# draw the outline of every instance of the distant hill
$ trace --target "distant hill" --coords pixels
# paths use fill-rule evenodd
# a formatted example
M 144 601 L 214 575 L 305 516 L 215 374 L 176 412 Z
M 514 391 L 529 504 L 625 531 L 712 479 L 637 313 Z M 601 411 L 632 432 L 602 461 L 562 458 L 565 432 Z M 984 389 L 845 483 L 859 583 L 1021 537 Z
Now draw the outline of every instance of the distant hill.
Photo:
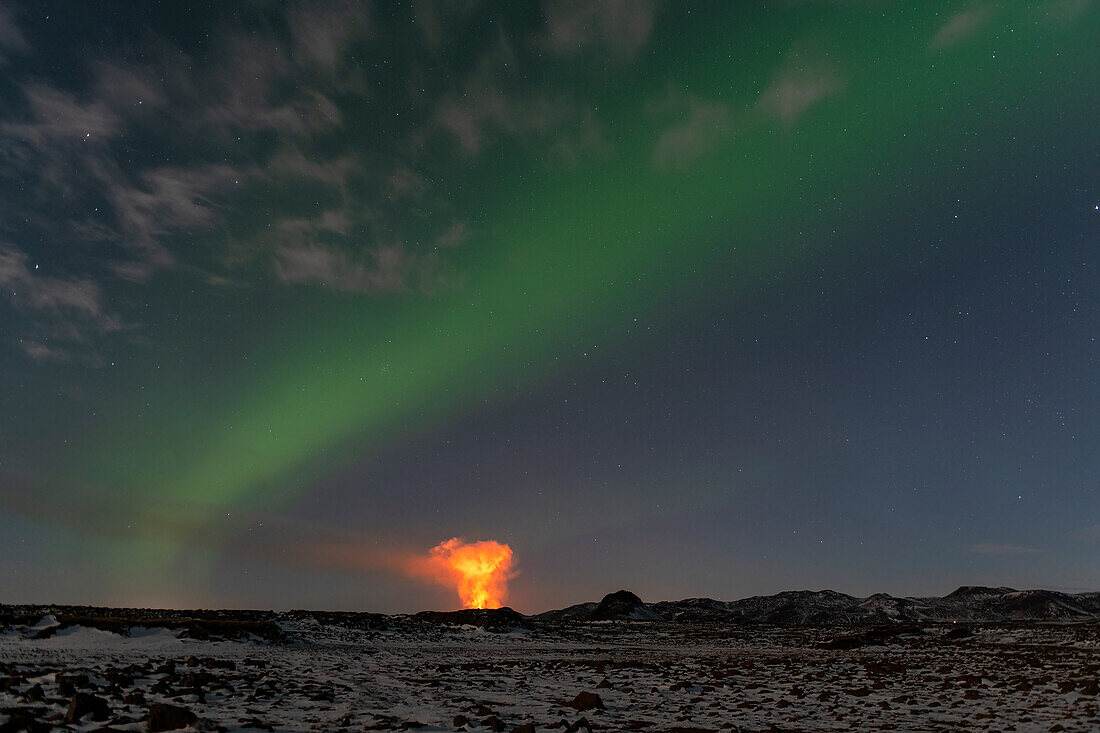
M 47 638 L 69 627 L 84 626 L 126 635 L 133 628 L 167 628 L 182 636 L 201 639 L 228 639 L 251 638 L 280 642 L 287 633 L 309 629 L 311 634 L 352 630 L 376 632 L 392 629 L 476 627 L 492 632 L 531 631 L 545 624 L 583 624 L 604 622 L 692 624 L 701 623 L 796 625 L 862 624 L 879 626 L 947 622 L 980 623 L 1027 622 L 1100 622 L 1100 592 L 1071 594 L 1047 590 L 1020 590 L 1004 587 L 963 586 L 943 597 L 896 597 L 881 593 L 862 598 L 833 591 L 790 591 L 732 601 L 698 598 L 648 603 L 626 589 L 606 595 L 602 600 L 526 616 L 509 608 L 389 615 L 362 612 L 207 610 L 120 609 L 49 605 L 0 605 L 0 631 L 28 638 Z
M 702 598 L 646 603 L 627 590 L 607 595 L 600 603 L 588 602 L 527 617 L 536 622 L 581 622 L 603 620 L 668 621 L 678 623 L 710 621 L 744 624 L 817 625 L 852 623 L 881 624 L 887 623 L 1052 621 L 1083 622 L 1100 620 L 1100 592 L 1072 594 L 1046 590 L 1020 590 L 1004 587 L 963 586 L 944 597 L 896 597 L 881 593 L 862 598 L 830 590 L 812 591 L 787 591 L 767 596 L 756 596 L 735 601 L 724 601 Z
M 726 602 L 699 598 L 648 604 L 651 609 L 671 621 L 718 620 L 741 623 L 800 624 L 950 622 L 1063 621 L 1083 621 L 1100 620 L 1100 593 L 1068 594 L 1056 591 L 964 586 L 943 597 L 895 597 L 882 593 L 862 598 L 831 591 L 793 591 Z

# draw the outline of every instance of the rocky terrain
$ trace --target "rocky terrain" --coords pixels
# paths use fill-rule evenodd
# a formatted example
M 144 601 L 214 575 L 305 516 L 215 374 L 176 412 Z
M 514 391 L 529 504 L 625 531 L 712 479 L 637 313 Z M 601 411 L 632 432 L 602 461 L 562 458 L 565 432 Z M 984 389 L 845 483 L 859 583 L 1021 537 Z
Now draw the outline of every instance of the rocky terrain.
M 188 611 L 0 606 L 0 731 L 323 730 L 649 731 L 788 730 L 1090 730 L 1100 728 L 1100 625 L 1096 617 L 1097 595 L 964 587 L 941 599 L 854 598 L 830 591 L 789 593 L 728 603 L 703 599 L 647 604 L 625 590 L 600 601 L 529 617 L 508 609 L 391 615 L 334 612 Z

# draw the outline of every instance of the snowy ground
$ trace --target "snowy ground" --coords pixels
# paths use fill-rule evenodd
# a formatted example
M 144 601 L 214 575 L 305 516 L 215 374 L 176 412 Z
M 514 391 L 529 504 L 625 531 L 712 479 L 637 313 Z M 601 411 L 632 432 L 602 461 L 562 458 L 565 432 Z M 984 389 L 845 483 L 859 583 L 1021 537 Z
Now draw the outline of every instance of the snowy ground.
M 471 627 L 442 627 L 366 632 L 306 621 L 287 623 L 288 643 L 182 640 L 170 629 L 134 629 L 129 636 L 83 627 L 66 628 L 45 639 L 26 638 L 55 623 L 48 617 L 35 625 L 0 633 L 0 730 L 44 730 L 43 723 L 79 730 L 149 730 L 149 709 L 157 702 L 186 708 L 198 716 L 191 729 L 308 731 L 331 730 L 470 730 L 557 729 L 622 731 L 725 730 L 952 730 L 957 729 L 1040 731 L 1100 729 L 1100 626 L 984 626 L 966 638 L 948 638 L 949 626 L 928 626 L 920 633 L 850 650 L 822 649 L 817 644 L 859 630 L 630 623 L 577 624 L 498 634 Z M 96 722 L 91 712 L 72 724 L 63 722 L 78 692 L 93 695 L 106 703 Z M 582 691 L 597 694 L 605 709 L 578 710 L 570 704 Z

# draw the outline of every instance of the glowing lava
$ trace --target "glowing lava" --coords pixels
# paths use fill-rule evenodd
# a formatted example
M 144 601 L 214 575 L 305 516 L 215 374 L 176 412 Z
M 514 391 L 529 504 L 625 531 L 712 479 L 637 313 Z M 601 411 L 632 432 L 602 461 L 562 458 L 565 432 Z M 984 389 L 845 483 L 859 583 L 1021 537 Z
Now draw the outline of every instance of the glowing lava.
M 513 552 L 509 545 L 490 540 L 467 543 L 459 538 L 453 538 L 432 548 L 424 564 L 426 569 L 438 582 L 455 587 L 465 608 L 498 608 L 503 605 L 507 596 L 507 583 L 514 574 L 512 570 Z

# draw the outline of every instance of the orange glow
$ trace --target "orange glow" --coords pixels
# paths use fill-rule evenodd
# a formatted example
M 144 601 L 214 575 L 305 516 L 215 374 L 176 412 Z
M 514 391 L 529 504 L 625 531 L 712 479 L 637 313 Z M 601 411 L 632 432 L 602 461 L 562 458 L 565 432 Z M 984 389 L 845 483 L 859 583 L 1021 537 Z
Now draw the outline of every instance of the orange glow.
M 429 574 L 438 582 L 455 587 L 465 608 L 498 608 L 504 605 L 507 595 L 507 583 L 514 575 L 512 570 L 513 552 L 509 545 L 490 540 L 468 543 L 459 538 L 454 538 L 433 547 L 427 558 L 418 563 L 420 571 Z

